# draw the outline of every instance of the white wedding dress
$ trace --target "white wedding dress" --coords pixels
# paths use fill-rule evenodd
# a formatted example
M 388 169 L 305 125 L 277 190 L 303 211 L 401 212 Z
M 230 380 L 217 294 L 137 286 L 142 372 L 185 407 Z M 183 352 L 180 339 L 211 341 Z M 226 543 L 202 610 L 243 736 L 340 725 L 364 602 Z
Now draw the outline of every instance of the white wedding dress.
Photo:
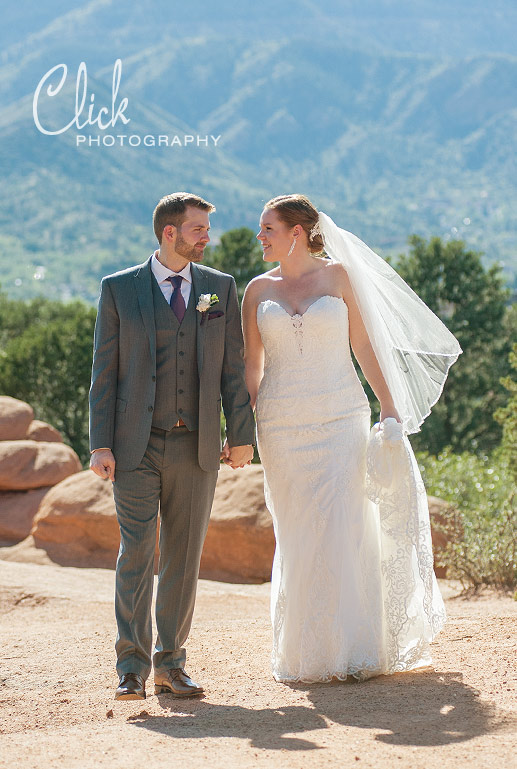
M 429 644 L 445 622 L 445 610 L 434 574 L 427 504 L 417 465 L 406 437 L 380 445 L 381 431 L 370 437 L 370 408 L 352 363 L 349 342 L 347 306 L 341 298 L 325 295 L 313 302 L 303 315 L 290 315 L 282 305 L 270 299 L 259 303 L 256 316 L 265 351 L 265 369 L 256 404 L 258 446 L 264 469 L 266 502 L 273 518 L 276 541 L 271 590 L 271 609 L 273 629 L 272 671 L 276 680 L 313 682 L 353 676 L 361 680 L 380 674 L 412 669 L 431 664 Z

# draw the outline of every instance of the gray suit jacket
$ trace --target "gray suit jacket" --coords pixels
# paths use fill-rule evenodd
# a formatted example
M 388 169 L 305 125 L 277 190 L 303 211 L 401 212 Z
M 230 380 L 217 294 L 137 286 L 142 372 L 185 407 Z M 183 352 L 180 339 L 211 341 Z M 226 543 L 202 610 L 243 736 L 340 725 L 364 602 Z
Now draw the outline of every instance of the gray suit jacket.
M 90 403 L 90 450 L 111 447 L 119 470 L 133 470 L 141 463 L 150 435 L 156 383 L 156 341 L 150 263 L 150 258 L 142 264 L 103 278 L 95 330 Z M 230 446 L 251 444 L 255 442 L 255 424 L 244 377 L 243 343 L 236 287 L 233 277 L 205 266 L 191 263 L 192 289 L 196 305 L 200 294 L 217 294 L 219 301 L 208 312 L 221 316 L 202 319 L 202 314 L 198 312 L 196 340 L 198 369 L 200 381 L 198 445 L 198 461 L 202 469 L 209 471 L 218 470 L 220 462 L 220 422 L 221 400 L 226 420 L 227 437 Z

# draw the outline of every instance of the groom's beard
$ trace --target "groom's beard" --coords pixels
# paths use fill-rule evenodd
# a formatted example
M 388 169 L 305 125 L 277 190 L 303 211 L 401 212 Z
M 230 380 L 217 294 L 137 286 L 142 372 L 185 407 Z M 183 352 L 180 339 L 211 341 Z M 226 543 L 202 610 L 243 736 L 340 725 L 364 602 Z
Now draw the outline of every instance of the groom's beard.
M 197 247 L 203 245 L 200 243 L 192 245 L 188 244 L 182 236 L 180 230 L 178 232 L 174 249 L 177 254 L 190 261 L 198 262 L 202 260 L 204 253 L 204 248 Z

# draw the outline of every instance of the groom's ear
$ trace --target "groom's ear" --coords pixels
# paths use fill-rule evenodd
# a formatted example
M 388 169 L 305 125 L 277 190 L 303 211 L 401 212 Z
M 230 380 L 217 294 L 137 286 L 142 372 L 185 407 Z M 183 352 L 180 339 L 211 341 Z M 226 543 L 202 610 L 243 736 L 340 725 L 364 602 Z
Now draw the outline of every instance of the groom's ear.
M 169 243 L 173 238 L 176 231 L 176 227 L 173 225 L 166 225 L 163 230 L 162 233 L 162 239 L 166 239 Z

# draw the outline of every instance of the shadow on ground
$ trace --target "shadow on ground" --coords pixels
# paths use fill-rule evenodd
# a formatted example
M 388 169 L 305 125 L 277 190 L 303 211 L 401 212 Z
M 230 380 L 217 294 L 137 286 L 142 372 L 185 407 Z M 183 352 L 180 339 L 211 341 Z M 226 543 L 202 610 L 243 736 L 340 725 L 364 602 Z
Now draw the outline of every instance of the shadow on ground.
M 263 749 L 313 750 L 321 747 L 311 738 L 303 737 L 304 733 L 331 728 L 333 724 L 376 731 L 375 739 L 388 745 L 435 746 L 468 741 L 480 735 L 516 729 L 517 719 L 513 715 L 480 700 L 478 691 L 463 683 L 461 673 L 442 674 L 432 671 L 381 676 L 362 683 L 350 682 L 290 686 L 295 690 L 305 691 L 312 706 L 298 705 L 262 709 L 246 708 L 242 706 L 211 704 L 208 699 L 181 701 L 162 694 L 158 698 L 165 714 L 153 717 L 144 711 L 127 719 L 132 725 L 176 738 L 196 739 L 230 737 L 248 740 L 252 746 Z

